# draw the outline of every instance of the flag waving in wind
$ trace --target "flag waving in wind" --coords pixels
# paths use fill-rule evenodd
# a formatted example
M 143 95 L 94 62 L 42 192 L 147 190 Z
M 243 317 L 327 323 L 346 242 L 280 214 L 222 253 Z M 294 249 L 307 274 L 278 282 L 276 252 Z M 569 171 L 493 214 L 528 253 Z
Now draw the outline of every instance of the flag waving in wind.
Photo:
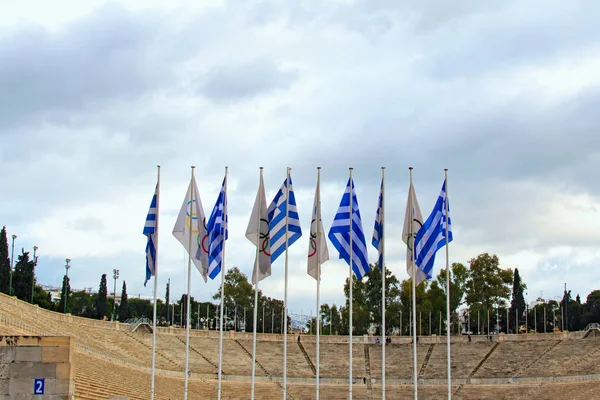
M 146 278 L 144 284 L 145 287 L 147 283 L 151 278 L 151 277 L 156 275 L 156 238 L 158 233 L 156 229 L 158 216 L 158 206 L 159 186 L 157 184 L 146 219 L 145 225 L 142 233 L 147 236 L 146 255 Z
M 329 231 L 328 236 L 332 243 L 339 253 L 339 258 L 344 260 L 351 266 L 354 273 L 359 281 L 371 269 L 369 268 L 367 250 L 358 203 L 354 187 L 353 180 L 349 179 L 339 207 L 334 219 L 333 223 Z M 350 233 L 352 230 L 352 254 L 350 257 Z
M 411 181 L 409 188 L 405 217 L 402 235 L 402 239 L 407 246 L 406 263 L 407 272 L 412 279 L 413 276 L 414 254 L 414 244 L 417 233 L 423 225 L 423 219 L 412 182 Z M 426 274 L 415 266 L 414 270 L 415 270 L 417 276 L 415 281 L 415 285 L 418 285 L 426 279 Z
M 289 187 L 287 177 L 270 205 L 268 209 L 268 216 L 270 236 L 271 256 L 271 264 L 286 250 L 286 208 L 287 210 L 287 220 L 288 246 L 290 246 L 300 238 L 302 234 L 291 178 L 288 174 L 289 182 Z M 286 198 L 286 191 L 289 196 Z
M 203 277 L 205 282 L 207 281 L 208 261 L 207 235 L 205 215 L 195 180 L 193 178 L 189 185 L 187 193 L 182 205 L 173 230 L 173 234 L 184 247 L 192 259 L 193 262 Z
M 271 275 L 271 257 L 270 236 L 268 214 L 265 197 L 264 183 L 261 168 L 260 183 L 255 202 L 246 232 L 246 236 L 258 249 L 257 259 L 255 261 L 252 277 L 252 283 L 256 284 L 267 277 Z
M 315 193 L 312 216 L 310 230 L 310 234 L 308 254 L 308 260 L 307 273 L 315 279 L 321 279 L 318 277 L 319 269 L 319 265 L 329 260 L 329 254 L 321 216 L 320 185 L 320 181 L 318 181 Z M 317 251 L 319 252 L 317 258 Z
M 451 219 L 449 215 L 450 209 L 448 200 L 446 196 L 446 181 L 444 181 L 440 194 L 432 211 L 428 218 L 418 232 L 415 239 L 415 257 L 417 266 L 425 273 L 428 279 L 433 278 L 431 273 L 434 264 L 436 252 L 453 240 L 451 225 Z M 446 238 L 446 219 L 448 227 L 448 238 Z M 449 212 L 446 216 L 446 208 Z
M 383 197 L 384 183 L 382 178 L 379 198 L 377 211 L 372 240 L 372 244 L 378 251 L 378 266 L 381 271 L 383 267 L 383 250 L 382 246 L 383 230 Z
M 226 178 L 224 178 L 221 190 L 216 203 L 211 214 L 207 225 L 208 243 L 208 259 L 209 263 L 208 272 L 209 277 L 213 279 L 221 273 L 224 241 L 228 239 L 228 226 L 226 184 Z

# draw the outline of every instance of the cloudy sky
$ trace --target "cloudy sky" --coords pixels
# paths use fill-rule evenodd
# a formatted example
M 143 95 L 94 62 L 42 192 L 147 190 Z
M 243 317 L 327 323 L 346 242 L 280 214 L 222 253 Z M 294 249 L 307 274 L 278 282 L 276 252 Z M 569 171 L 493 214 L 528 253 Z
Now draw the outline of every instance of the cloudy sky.
M 72 259 L 72 287 L 97 289 L 100 275 L 118 267 L 131 295 L 152 295 L 151 285 L 143 287 L 145 238 L 141 233 L 156 180 L 156 164 L 162 165 L 159 294 L 170 277 L 174 295 L 185 293 L 185 251 L 170 233 L 190 179 L 190 166 L 195 164 L 200 194 L 208 214 L 216 199 L 226 164 L 229 168 L 230 237 L 226 261 L 250 275 L 255 249 L 244 236 L 258 184 L 258 166 L 264 166 L 267 197 L 271 199 L 283 181 L 288 165 L 292 173 L 304 235 L 290 250 L 290 310 L 297 313 L 314 310 L 315 281 L 306 274 L 307 234 L 318 165 L 322 167 L 323 219 L 328 231 L 352 166 L 365 230 L 370 243 L 382 166 L 387 166 L 387 265 L 403 280 L 406 276 L 401 232 L 408 185 L 408 166 L 414 166 L 414 183 L 423 214 L 428 216 L 443 181 L 443 168 L 449 168 L 449 188 L 455 239 L 450 248 L 451 261 L 465 262 L 483 251 L 499 255 L 503 267 L 519 268 L 528 287 L 528 298 L 561 296 L 563 283 L 583 297 L 600 286 L 600 192 L 595 176 L 600 167 L 600 32 L 597 28 L 600 5 L 594 1 L 505 1 L 501 2 L 356 0 L 317 1 L 148 1 L 5 0 L 0 3 L 0 160 L 1 171 L 0 223 L 17 236 L 15 249 L 39 247 L 38 281 L 59 286 L 67 257 Z M 349 271 L 330 244 L 332 259 L 323 266 L 323 302 L 342 302 L 342 285 Z M 267 296 L 283 297 L 283 259 L 273 264 L 273 275 L 260 285 Z M 217 291 L 217 282 L 204 283 L 195 269 L 192 276 L 192 295 L 206 301 Z M 443 251 L 436 262 L 435 274 L 445 263 Z M 377 252 L 370 246 L 370 259 L 375 262 Z

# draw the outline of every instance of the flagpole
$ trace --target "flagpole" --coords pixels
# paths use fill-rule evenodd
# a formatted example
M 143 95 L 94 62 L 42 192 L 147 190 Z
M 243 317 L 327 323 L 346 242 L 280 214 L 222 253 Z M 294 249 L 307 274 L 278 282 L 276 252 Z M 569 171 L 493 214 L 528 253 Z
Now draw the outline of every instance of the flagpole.
M 253 314 L 253 342 L 252 367 L 251 400 L 254 400 L 255 388 L 256 352 L 257 326 L 258 295 L 258 287 L 259 279 L 258 281 L 260 262 L 259 263 L 260 253 L 260 224 L 262 201 L 262 192 L 259 185 L 259 209 L 257 215 L 257 250 L 255 264 L 255 269 L 254 278 L 256 282 L 255 287 L 254 316 Z M 263 167 L 260 167 L 260 182 L 262 182 L 263 171 Z
M 411 282 L 412 280 L 412 313 L 413 347 L 413 373 L 414 395 L 414 399 L 417 400 L 418 398 L 417 369 L 417 349 L 416 322 L 416 264 L 414 254 L 415 256 L 415 244 L 413 228 L 413 223 L 412 219 L 414 216 L 412 215 L 413 211 L 411 209 L 410 236 L 413 240 L 413 245 L 411 251 L 413 252 L 412 261 L 412 273 L 413 271 Z M 412 173 L 413 167 L 409 167 L 409 171 L 410 185 L 412 188 Z
M 385 242 L 384 241 L 385 236 L 384 232 L 385 228 L 385 188 L 384 184 L 385 172 L 385 167 L 382 167 L 382 182 L 381 195 L 382 199 L 381 210 L 381 230 L 383 234 L 379 237 L 381 253 L 380 260 L 381 264 L 380 266 L 382 274 L 382 323 L 381 328 L 382 340 L 381 339 L 382 348 L 382 400 L 385 400 L 385 367 L 386 357 L 385 359 L 386 345 L 385 340 L 386 336 L 385 313 L 385 283 L 386 279 L 384 259 Z
M 317 167 L 318 174 L 317 185 L 317 189 L 318 197 L 316 214 L 316 236 L 315 247 L 316 253 L 315 253 L 317 265 L 317 285 L 316 287 L 317 291 L 316 302 L 317 300 L 316 309 L 317 316 L 316 347 L 316 400 L 319 400 L 320 370 L 320 325 L 321 321 L 320 306 L 320 281 L 321 277 L 320 260 L 320 253 L 319 238 L 321 233 L 320 230 L 320 219 L 321 215 L 320 208 L 320 175 L 321 167 Z
M 288 290 L 288 235 L 288 227 L 289 205 L 289 195 L 290 173 L 291 168 L 288 167 L 286 173 L 286 193 L 285 197 L 286 201 L 285 216 L 285 272 L 284 295 L 284 360 L 283 371 L 284 375 L 283 380 L 283 400 L 285 400 L 287 396 L 287 312 Z
M 447 374 L 448 396 L 450 400 L 452 395 L 451 390 L 451 353 L 450 348 L 451 344 L 450 337 L 450 282 L 449 255 L 449 239 L 448 232 L 449 234 L 448 224 L 449 220 L 448 197 L 448 170 L 446 167 L 445 172 L 445 211 L 446 217 L 445 222 L 446 254 L 446 300 L 447 322 Z
M 350 185 L 349 202 L 350 212 L 349 214 L 350 218 L 349 235 L 350 239 L 349 248 L 349 299 L 349 399 L 352 400 L 352 392 L 353 380 L 352 382 L 353 370 L 352 356 L 353 350 L 353 331 L 352 333 L 353 325 L 353 281 L 352 277 L 353 251 L 353 182 L 352 177 L 353 167 L 349 168 Z
M 224 198 L 223 201 L 223 220 L 222 224 L 225 228 L 223 234 L 222 250 L 221 273 L 221 298 L 220 321 L 219 353 L 218 387 L 218 400 L 221 400 L 222 392 L 222 371 L 223 349 L 223 317 L 224 295 L 224 284 L 225 262 L 225 244 L 227 236 L 227 219 L 227 186 L 228 166 L 225 166 Z
M 154 243 L 155 247 L 154 266 L 154 279 L 153 298 L 154 302 L 153 307 L 153 328 L 152 351 L 151 378 L 151 400 L 154 400 L 155 388 L 155 382 L 156 336 L 157 300 L 158 260 L 158 233 L 159 221 L 160 175 L 160 165 L 157 165 L 157 185 L 156 208 L 155 231 Z
M 187 305 L 186 314 L 186 343 L 184 387 L 184 400 L 187 400 L 188 396 L 188 389 L 189 355 L 189 347 L 190 325 L 189 323 L 190 319 L 190 303 L 191 281 L 191 266 L 192 260 L 191 249 L 189 252 L 187 278 L 187 297 L 186 301 Z M 190 217 L 189 240 L 189 249 L 193 248 L 192 247 L 193 215 L 194 203 L 194 185 L 191 183 L 190 197 L 190 212 L 189 219 Z M 195 182 L 194 174 L 195 166 L 191 166 L 191 182 Z M 197 218 L 199 218 L 199 212 L 197 212 Z M 198 220 L 198 226 L 202 222 Z

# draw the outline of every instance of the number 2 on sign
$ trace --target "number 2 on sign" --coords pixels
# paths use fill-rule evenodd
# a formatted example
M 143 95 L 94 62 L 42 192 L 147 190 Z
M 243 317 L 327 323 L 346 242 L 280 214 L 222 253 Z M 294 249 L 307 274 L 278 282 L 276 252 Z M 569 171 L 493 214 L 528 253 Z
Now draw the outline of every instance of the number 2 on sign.
M 44 394 L 44 391 L 45 381 L 42 377 L 41 379 L 35 379 L 34 382 L 34 394 Z

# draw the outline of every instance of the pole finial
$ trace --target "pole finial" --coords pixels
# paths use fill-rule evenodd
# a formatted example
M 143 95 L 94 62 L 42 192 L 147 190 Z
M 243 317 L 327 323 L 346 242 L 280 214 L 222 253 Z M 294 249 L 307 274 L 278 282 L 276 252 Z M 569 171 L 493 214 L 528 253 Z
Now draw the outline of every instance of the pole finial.
M 444 168 L 444 171 L 447 172 L 448 170 L 448 168 Z
M 409 170 L 413 170 L 413 167 L 411 166 L 410 165 Z
M 353 167 L 349 167 L 349 170 L 353 170 Z

